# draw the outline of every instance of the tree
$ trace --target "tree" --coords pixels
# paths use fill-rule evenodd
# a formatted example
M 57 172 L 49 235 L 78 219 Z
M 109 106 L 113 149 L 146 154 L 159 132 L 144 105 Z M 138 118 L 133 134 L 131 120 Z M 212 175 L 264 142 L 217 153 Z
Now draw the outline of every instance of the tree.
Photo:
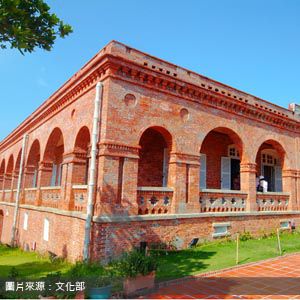
M 42 0 L 0 0 L 0 47 L 3 49 L 10 45 L 10 48 L 17 48 L 21 53 L 34 51 L 36 47 L 49 51 L 52 49 L 55 40 L 58 35 L 62 38 L 68 35 L 73 31 L 71 26 L 62 22 L 55 14 L 50 12 L 50 7 Z

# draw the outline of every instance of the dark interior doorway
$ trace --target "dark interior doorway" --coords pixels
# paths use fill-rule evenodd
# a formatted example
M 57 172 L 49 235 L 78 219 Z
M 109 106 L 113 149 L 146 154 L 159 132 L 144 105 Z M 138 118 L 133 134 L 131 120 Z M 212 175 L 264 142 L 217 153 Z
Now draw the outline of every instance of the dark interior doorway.
M 231 159 L 231 190 L 240 190 L 240 160 L 236 159 Z
M 275 177 L 274 175 L 275 171 L 273 166 L 268 166 L 264 165 L 263 168 L 263 175 L 268 183 L 268 191 L 275 191 Z

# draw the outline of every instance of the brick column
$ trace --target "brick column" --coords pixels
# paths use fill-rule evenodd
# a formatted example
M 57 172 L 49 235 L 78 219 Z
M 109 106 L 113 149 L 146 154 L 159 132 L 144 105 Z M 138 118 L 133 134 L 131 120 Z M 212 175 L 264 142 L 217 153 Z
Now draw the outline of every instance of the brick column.
M 31 165 L 29 165 L 24 168 L 23 183 L 23 187 L 26 188 L 32 188 L 33 186 L 34 170 L 35 172 L 36 167 Z
M 249 195 L 247 197 L 246 210 L 249 211 L 256 211 L 257 209 L 256 196 L 256 163 L 241 163 L 240 166 L 241 186 L 241 191 L 245 192 Z
M 11 190 L 13 190 L 17 188 L 18 176 L 18 174 L 19 170 L 15 170 L 12 175 Z
M 199 196 L 200 164 L 200 155 L 187 154 L 183 153 L 171 153 L 170 157 L 169 168 L 168 186 L 173 188 L 173 195 L 171 212 L 174 213 L 200 212 L 199 200 Z
M 298 206 L 297 197 L 297 185 L 296 187 L 297 179 L 297 170 L 287 169 L 286 169 L 282 171 L 282 178 L 283 188 L 283 192 L 287 192 L 291 195 L 290 196 L 288 207 L 289 210 L 297 210 Z
M 11 189 L 12 175 L 13 174 L 5 174 L 4 177 L 3 189 L 6 190 L 7 190 Z
M 42 205 L 41 192 L 40 188 L 43 187 L 49 186 L 51 182 L 52 170 L 52 163 L 50 162 L 41 161 L 39 164 L 38 174 L 37 189 L 37 194 L 36 201 L 35 205 Z
M 84 184 L 84 178 L 86 170 L 86 153 L 78 151 L 76 152 L 68 153 L 64 155 L 63 160 L 61 187 L 62 189 L 62 204 L 61 208 L 67 210 L 74 210 L 74 202 L 73 191 L 72 189 L 73 185 L 79 185 Z
M 132 146 L 109 142 L 103 142 L 99 144 L 98 167 L 98 182 L 94 215 L 113 215 L 135 215 L 138 213 L 137 194 L 138 162 L 139 156 L 138 157 L 139 146 Z

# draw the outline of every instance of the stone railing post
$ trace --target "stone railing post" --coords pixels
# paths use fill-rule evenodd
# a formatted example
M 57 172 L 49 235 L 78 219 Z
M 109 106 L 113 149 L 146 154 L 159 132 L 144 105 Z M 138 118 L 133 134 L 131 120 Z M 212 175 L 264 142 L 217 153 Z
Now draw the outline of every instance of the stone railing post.
M 241 163 L 240 166 L 241 187 L 241 191 L 246 192 L 247 194 L 246 211 L 256 211 L 257 209 L 256 196 L 256 163 Z

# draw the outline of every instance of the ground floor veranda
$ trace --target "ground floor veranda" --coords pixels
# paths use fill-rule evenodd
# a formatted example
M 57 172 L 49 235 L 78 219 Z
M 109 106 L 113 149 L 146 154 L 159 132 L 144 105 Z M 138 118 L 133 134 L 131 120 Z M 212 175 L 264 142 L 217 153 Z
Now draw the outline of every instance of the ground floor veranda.
M 153 127 L 146 130 L 141 136 L 139 147 L 133 148 L 103 143 L 99 145 L 97 188 L 95 192 L 95 215 L 135 215 L 211 212 L 268 211 L 298 210 L 298 195 L 300 195 L 300 171 L 286 169 L 286 151 L 278 141 L 267 140 L 258 148 L 255 161 L 248 161 L 243 154 L 243 142 L 232 130 L 225 128 L 218 128 L 208 133 L 200 147 L 198 155 L 177 153 L 172 150 L 172 137 L 165 128 Z M 20 203 L 29 205 L 42 206 L 74 211 L 85 212 L 87 199 L 87 187 L 90 159 L 90 133 L 86 126 L 79 131 L 75 141 L 73 153 L 64 153 L 64 139 L 61 131 L 57 128 L 50 134 L 44 153 L 41 153 L 39 140 L 35 140 L 28 150 L 20 193 Z M 21 156 L 21 150 L 16 159 L 11 155 L 7 163 L 3 159 L 0 170 L 0 201 L 14 203 L 16 198 Z M 257 193 L 257 178 L 260 174 L 264 176 L 268 183 L 268 193 Z
M 279 227 L 287 227 L 289 222 L 293 219 L 298 226 L 298 195 L 300 195 L 300 172 L 286 168 L 287 153 L 278 141 L 267 140 L 262 143 L 255 155 L 255 161 L 249 161 L 243 153 L 244 142 L 231 130 L 226 128 L 217 128 L 206 135 L 197 155 L 173 151 L 172 136 L 162 127 L 150 127 L 140 137 L 139 147 L 131 147 L 109 143 L 100 143 L 97 164 L 98 174 L 95 195 L 94 218 L 91 249 L 92 257 L 106 259 L 141 242 L 175 242 L 180 247 L 185 247 L 195 238 L 207 239 L 230 235 L 237 232 L 248 231 L 255 233 L 272 231 Z M 57 128 L 52 132 L 42 153 L 39 141 L 35 140 L 28 148 L 20 194 L 20 210 L 18 222 L 18 243 L 31 249 L 48 250 L 75 259 L 81 256 L 84 236 L 84 226 L 86 210 L 90 154 L 90 132 L 85 126 L 79 132 L 74 143 L 74 152 L 64 153 L 64 139 L 61 131 Z M 1 162 L 0 182 L 2 189 L 0 193 L 0 241 L 10 243 L 10 238 L 20 161 L 20 152 L 16 160 L 12 154 L 7 163 Z M 256 192 L 257 179 L 258 175 L 264 175 L 268 182 L 269 190 L 265 193 Z

